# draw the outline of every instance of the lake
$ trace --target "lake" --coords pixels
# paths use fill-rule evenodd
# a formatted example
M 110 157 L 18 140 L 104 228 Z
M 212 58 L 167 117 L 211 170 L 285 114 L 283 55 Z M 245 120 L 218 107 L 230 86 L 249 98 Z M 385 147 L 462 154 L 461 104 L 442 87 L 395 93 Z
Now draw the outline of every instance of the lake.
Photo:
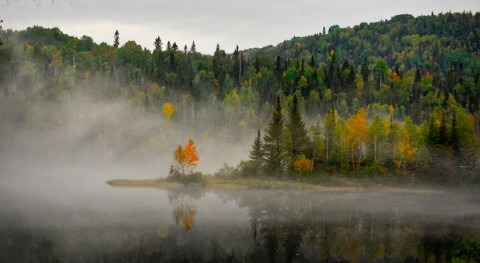
M 103 170 L 85 165 L 80 168 L 66 166 L 39 170 L 32 176 L 32 169 L 2 170 L 11 176 L 2 176 L 0 187 L 0 262 L 292 262 L 445 262 L 449 260 L 449 251 L 462 240 L 480 240 L 480 196 L 457 191 L 397 192 L 368 191 L 364 192 L 315 192 L 255 190 L 209 190 L 194 188 L 174 190 L 123 188 L 110 187 L 104 182 L 123 171 L 126 178 L 130 171 L 120 168 L 116 171 Z M 7 167 L 22 167 L 16 164 Z

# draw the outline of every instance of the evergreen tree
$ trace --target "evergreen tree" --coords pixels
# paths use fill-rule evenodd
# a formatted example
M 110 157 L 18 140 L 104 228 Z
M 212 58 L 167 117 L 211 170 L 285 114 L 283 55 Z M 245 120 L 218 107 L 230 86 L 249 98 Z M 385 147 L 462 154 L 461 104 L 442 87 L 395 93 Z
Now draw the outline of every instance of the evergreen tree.
M 275 80 L 278 86 L 277 87 L 278 90 L 281 90 L 282 86 L 282 74 L 283 72 L 281 63 L 281 59 L 279 55 L 278 54 L 275 61 L 274 74 Z
M 455 152 L 456 153 L 458 153 L 460 148 L 460 139 L 457 126 L 457 115 L 455 109 L 456 108 L 453 108 L 452 117 L 451 127 L 450 138 L 450 142 L 449 140 L 450 145 Z
M 2 28 L 1 23 L 3 23 L 3 20 L 0 20 L 0 35 L 2 32 Z M 0 46 L 4 44 L 3 43 L 0 37 Z
M 277 96 L 275 108 L 272 114 L 271 120 L 265 132 L 264 139 L 264 151 L 266 159 L 266 166 L 265 168 L 267 175 L 282 175 L 284 168 L 284 161 L 283 159 L 284 151 L 282 143 L 284 121 L 284 117 L 282 111 L 280 103 L 280 98 L 281 97 Z
M 440 124 L 438 135 L 439 137 L 439 144 L 446 145 L 448 142 L 447 133 L 447 129 L 445 116 L 445 112 L 443 109 L 442 112 Z
M 312 67 L 312 69 L 316 69 L 316 63 L 315 58 L 312 54 L 310 62 L 310 67 Z
M 263 144 L 261 138 L 261 133 L 259 128 L 257 136 L 252 146 L 252 150 L 250 152 L 250 156 L 249 156 L 253 166 L 254 170 L 258 176 L 258 174 L 260 174 L 263 164 L 264 159 Z
M 193 41 L 190 49 L 190 53 L 196 53 L 196 46 L 195 41 Z
M 241 72 L 241 63 L 239 49 L 238 45 L 237 45 L 234 51 L 232 56 L 233 62 L 233 75 L 234 85 L 238 86 L 240 82 Z
M 291 145 L 290 146 L 289 153 L 293 161 L 302 155 L 310 156 L 309 148 L 310 142 L 305 125 L 298 108 L 298 101 L 296 93 L 293 98 L 293 102 L 289 117 L 287 124 L 287 128 L 291 137 L 290 140 Z
M 117 29 L 114 34 L 114 45 L 113 43 L 114 48 L 118 48 L 119 46 L 119 33 Z
M 161 51 L 163 43 L 162 42 L 160 37 L 158 35 L 156 39 L 155 38 L 154 44 L 155 50 Z
M 430 118 L 428 124 L 428 130 L 427 141 L 429 145 L 435 145 L 439 143 L 439 131 L 435 123 L 435 120 L 433 116 L 430 116 Z

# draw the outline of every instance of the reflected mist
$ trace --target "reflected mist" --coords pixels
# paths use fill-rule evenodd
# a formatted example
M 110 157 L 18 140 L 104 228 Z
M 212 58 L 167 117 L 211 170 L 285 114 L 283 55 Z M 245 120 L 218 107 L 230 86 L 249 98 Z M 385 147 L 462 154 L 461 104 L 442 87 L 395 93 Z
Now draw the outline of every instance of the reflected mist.
M 110 197 L 99 199 L 94 210 L 90 207 L 70 207 L 66 213 L 72 216 L 70 220 L 61 213 L 64 207 L 53 207 L 50 211 L 39 212 L 34 209 L 14 213 L 3 205 L 0 250 L 5 259 L 21 259 L 26 262 L 64 260 L 68 261 L 137 262 L 165 261 L 170 262 L 186 261 L 191 262 L 351 262 L 448 262 L 449 256 L 448 251 L 460 240 L 476 240 L 480 235 L 480 210 L 477 197 L 451 192 L 407 193 L 353 192 L 321 192 L 309 193 L 294 191 L 210 191 L 203 189 L 181 189 L 173 190 L 112 188 L 105 186 L 105 190 Z M 33 223 L 15 219 L 17 214 L 36 212 L 35 221 L 41 222 L 48 219 L 49 223 Z
M 114 178 L 155 178 L 165 176 L 172 161 L 172 152 L 178 142 L 190 137 L 198 142 L 202 166 L 197 169 L 203 172 L 215 172 L 223 162 L 236 163 L 247 156 L 250 144 L 241 140 L 231 143 L 217 140 L 215 132 L 209 138 L 202 129 L 190 131 L 180 124 L 171 124 L 154 115 L 130 109 L 122 104 L 78 99 L 64 105 L 25 104 L 14 114 L 16 104 L 0 106 L 0 118 L 5 125 L 0 126 L 0 199 L 0 262 L 265 262 L 448 262 L 448 251 L 460 240 L 480 240 L 480 202 L 478 193 L 445 191 L 403 192 L 331 192 L 207 190 L 203 188 L 186 188 L 171 190 L 123 188 L 110 187 L 104 182 Z

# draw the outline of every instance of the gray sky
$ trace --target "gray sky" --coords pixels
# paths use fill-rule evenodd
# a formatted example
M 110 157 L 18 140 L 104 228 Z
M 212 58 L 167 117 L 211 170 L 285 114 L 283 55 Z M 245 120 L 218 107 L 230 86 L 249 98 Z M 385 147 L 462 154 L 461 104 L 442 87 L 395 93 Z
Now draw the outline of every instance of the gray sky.
M 0 0 L 0 19 L 4 19 L 3 28 L 24 29 L 29 26 L 38 25 L 46 27 L 58 27 L 65 33 L 77 36 L 87 35 L 92 37 L 96 43 L 105 42 L 112 44 L 115 30 L 119 31 L 121 45 L 128 40 L 133 40 L 145 47 L 152 49 L 154 40 L 158 34 L 166 45 L 166 41 L 176 42 L 181 49 L 186 44 L 189 49 L 194 39 L 199 52 L 212 54 L 217 43 L 230 54 L 237 44 L 242 49 L 275 45 L 294 36 L 303 36 L 321 32 L 324 25 L 327 29 L 332 25 L 351 26 L 364 22 L 374 22 L 384 19 L 388 19 L 397 14 L 427 15 L 431 13 L 447 12 L 480 11 L 480 0 L 403 0 L 396 1 L 374 0 L 315 0 L 246 0 L 242 1 L 214 0 L 87 0 L 80 1 L 70 0 Z

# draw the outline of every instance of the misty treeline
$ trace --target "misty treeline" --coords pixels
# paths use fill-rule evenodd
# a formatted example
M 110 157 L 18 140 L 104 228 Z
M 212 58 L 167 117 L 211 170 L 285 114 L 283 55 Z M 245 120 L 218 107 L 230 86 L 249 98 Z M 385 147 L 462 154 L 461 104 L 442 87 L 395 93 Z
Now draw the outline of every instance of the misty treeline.
M 238 47 L 230 54 L 217 45 L 212 56 L 196 52 L 195 41 L 188 47 L 158 37 L 152 40 L 152 51 L 130 40 L 123 43 L 121 32 L 112 32 L 112 42 L 97 44 L 88 35 L 80 38 L 65 35 L 57 28 L 48 29 L 35 26 L 22 31 L 2 30 L 0 53 L 0 99 L 25 103 L 42 100 L 51 101 L 67 101 L 79 90 L 101 98 L 126 98 L 131 104 L 146 108 L 149 112 L 161 114 L 161 106 L 168 102 L 175 106 L 175 115 L 168 121 L 187 129 L 193 129 L 203 136 L 213 135 L 226 140 L 236 140 L 242 135 L 251 138 L 269 124 L 262 139 L 258 134 L 256 142 L 264 155 L 254 169 L 268 175 L 292 173 L 308 174 L 348 172 L 375 173 L 401 172 L 412 175 L 428 174 L 459 179 L 458 175 L 471 175 L 478 171 L 480 120 L 480 63 L 479 59 L 480 13 L 462 12 L 415 17 L 408 15 L 398 15 L 389 20 L 343 28 L 335 26 L 311 36 L 293 38 L 278 45 L 241 51 Z M 297 140 L 302 142 L 302 149 L 296 149 Z M 245 162 L 248 169 L 252 170 L 251 162 Z

